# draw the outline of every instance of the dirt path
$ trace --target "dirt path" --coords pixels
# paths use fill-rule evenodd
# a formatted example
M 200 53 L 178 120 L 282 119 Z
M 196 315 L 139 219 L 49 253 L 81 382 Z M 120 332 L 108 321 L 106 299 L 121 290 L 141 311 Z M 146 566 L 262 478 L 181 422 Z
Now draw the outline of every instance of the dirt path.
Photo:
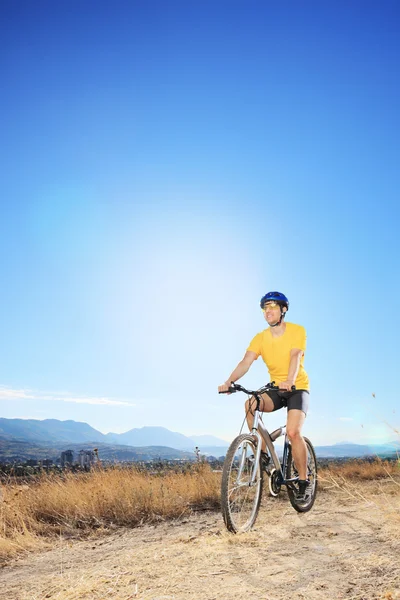
M 149 525 L 133 530 L 118 530 L 105 537 L 77 542 L 60 541 L 52 550 L 30 555 L 3 568 L 0 577 L 0 600 L 187 600 L 241 600 L 246 597 L 257 600 L 351 600 L 400 600 L 400 530 L 397 498 L 394 513 L 380 509 L 374 503 L 325 492 L 320 494 L 311 513 L 301 515 L 292 510 L 284 493 L 279 499 L 265 499 L 255 527 L 251 532 L 237 536 L 227 533 L 218 513 L 200 512 L 180 521 Z

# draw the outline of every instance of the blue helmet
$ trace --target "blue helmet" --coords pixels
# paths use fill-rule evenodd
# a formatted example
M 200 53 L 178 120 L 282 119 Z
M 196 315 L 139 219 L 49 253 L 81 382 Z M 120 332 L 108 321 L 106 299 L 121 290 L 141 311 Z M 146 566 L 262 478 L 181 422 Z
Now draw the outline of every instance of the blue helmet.
M 261 298 L 260 305 L 261 308 L 264 308 L 265 303 L 269 301 L 275 301 L 279 303 L 281 307 L 285 306 L 288 311 L 289 307 L 289 302 L 286 296 L 283 294 L 279 292 L 275 291 L 268 293 Z

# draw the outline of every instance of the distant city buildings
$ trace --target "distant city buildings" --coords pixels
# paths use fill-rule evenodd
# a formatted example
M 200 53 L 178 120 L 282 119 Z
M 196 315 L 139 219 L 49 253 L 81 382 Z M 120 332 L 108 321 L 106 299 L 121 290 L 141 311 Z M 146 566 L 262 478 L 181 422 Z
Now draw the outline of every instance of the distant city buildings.
M 66 450 L 61 453 L 61 466 L 64 467 L 68 466 L 73 465 L 74 461 L 74 452 L 71 450 Z
M 97 449 L 93 450 L 80 450 L 75 459 L 74 451 L 69 449 L 61 453 L 60 463 L 62 468 L 77 465 L 81 468 L 85 470 L 90 470 L 91 467 L 98 458 Z
M 78 463 L 80 467 L 86 470 L 90 470 L 91 466 L 95 461 L 95 455 L 94 451 L 90 450 L 81 450 L 79 453 L 78 459 Z

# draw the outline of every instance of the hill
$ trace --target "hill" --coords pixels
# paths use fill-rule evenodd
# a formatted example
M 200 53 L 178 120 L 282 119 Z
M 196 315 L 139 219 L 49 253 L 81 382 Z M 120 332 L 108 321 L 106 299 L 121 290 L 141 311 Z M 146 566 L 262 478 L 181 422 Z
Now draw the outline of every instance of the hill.
M 62 421 L 54 419 L 37 420 L 31 419 L 12 419 L 0 418 L 0 436 L 4 439 L 17 439 L 28 442 L 68 442 L 72 443 L 89 442 L 106 442 L 106 436 L 100 432 L 83 422 L 78 422 L 71 420 Z
M 165 446 L 179 450 L 192 451 L 197 446 L 227 447 L 227 442 L 216 437 L 207 435 L 201 436 L 189 437 L 177 432 L 173 432 L 163 427 L 150 427 L 134 428 L 122 434 L 113 433 L 103 434 L 86 423 L 70 420 L 62 421 L 54 419 L 37 420 L 31 419 L 14 419 L 0 418 L 0 438 L 35 443 L 83 443 L 90 442 L 134 446 Z
M 185 460 L 195 460 L 194 453 L 186 452 L 162 446 L 152 446 L 148 447 L 144 446 L 135 448 L 130 446 L 107 444 L 86 443 L 76 444 L 45 444 L 41 445 L 15 440 L 4 439 L 0 438 L 0 462 L 5 463 L 23 463 L 29 460 L 41 460 L 50 459 L 54 462 L 59 459 L 62 451 L 69 449 L 73 451 L 76 457 L 80 450 L 92 450 L 97 447 L 100 460 L 120 462 L 129 461 L 170 460 L 176 459 Z
M 389 456 L 396 453 L 400 450 L 400 442 L 395 440 L 392 442 L 387 444 L 373 445 L 374 444 L 367 445 L 353 444 L 349 443 L 337 444 L 329 446 L 316 446 L 315 449 L 317 456 L 323 458 L 352 458 L 366 456 Z
M 86 423 L 71 420 L 63 421 L 52 419 L 38 420 L 12 419 L 0 418 L 0 460 L 11 462 L 33 458 L 57 458 L 64 449 L 87 449 L 98 447 L 104 460 L 114 459 L 119 460 L 144 460 L 142 456 L 153 457 L 158 455 L 164 458 L 193 458 L 195 446 L 198 446 L 202 454 L 218 457 L 225 455 L 228 445 L 227 441 L 207 435 L 189 437 L 177 432 L 173 432 L 163 427 L 150 427 L 134 428 L 122 434 L 111 433 L 103 434 Z M 389 456 L 400 451 L 400 442 L 396 440 L 390 443 L 378 445 L 365 445 L 346 443 L 315 447 L 318 458 L 350 458 L 370 455 Z

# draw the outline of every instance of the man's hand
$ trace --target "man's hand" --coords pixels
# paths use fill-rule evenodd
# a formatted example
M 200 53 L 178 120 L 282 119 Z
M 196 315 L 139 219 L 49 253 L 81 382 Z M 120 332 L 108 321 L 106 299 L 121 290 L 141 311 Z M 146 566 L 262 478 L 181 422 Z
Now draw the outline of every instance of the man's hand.
M 292 386 L 294 385 L 294 381 L 290 380 L 288 380 L 279 383 L 279 389 L 287 391 L 292 391 Z
M 225 383 L 219 386 L 218 388 L 218 392 L 228 392 L 228 391 L 230 387 L 230 383 L 226 382 Z

